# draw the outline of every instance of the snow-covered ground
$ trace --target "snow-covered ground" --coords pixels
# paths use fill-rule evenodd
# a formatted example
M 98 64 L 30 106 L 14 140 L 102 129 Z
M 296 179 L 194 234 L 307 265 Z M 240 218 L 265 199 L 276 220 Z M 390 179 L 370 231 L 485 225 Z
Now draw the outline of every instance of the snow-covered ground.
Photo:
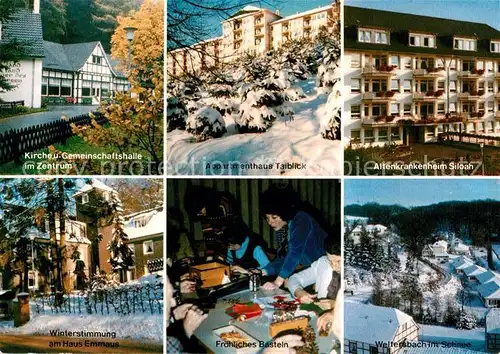
M 220 138 L 212 139 L 202 142 L 197 142 L 193 136 L 185 131 L 175 130 L 167 134 L 168 164 L 166 173 L 178 175 L 280 175 L 339 176 L 342 172 L 342 153 L 341 142 L 323 139 L 321 135 L 321 120 L 328 96 L 328 92 L 315 87 L 315 77 L 309 79 L 298 83 L 305 93 L 307 97 L 291 103 L 295 113 L 291 121 L 287 118 L 275 121 L 270 129 L 263 133 L 256 133 L 238 134 L 234 120 L 230 118 L 225 118 L 227 132 Z M 277 168 L 277 164 L 295 163 L 304 168 L 298 169 L 283 169 Z M 273 168 L 269 169 L 257 168 L 260 166 L 244 166 L 242 170 L 242 164 L 272 164 Z M 221 164 L 219 169 L 216 164 Z

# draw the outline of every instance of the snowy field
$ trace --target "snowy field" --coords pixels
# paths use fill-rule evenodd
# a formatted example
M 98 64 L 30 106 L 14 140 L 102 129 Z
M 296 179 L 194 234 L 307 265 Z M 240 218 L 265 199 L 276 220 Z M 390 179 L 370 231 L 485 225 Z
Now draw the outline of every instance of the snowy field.
M 185 131 L 175 130 L 167 134 L 168 164 L 166 173 L 178 175 L 276 175 L 340 176 L 342 170 L 342 150 L 340 141 L 323 139 L 321 135 L 320 122 L 329 93 L 315 87 L 315 77 L 298 83 L 307 96 L 295 102 L 289 102 L 295 112 L 292 120 L 285 118 L 276 120 L 271 127 L 265 133 L 256 133 L 238 134 L 234 120 L 226 115 L 225 120 L 227 131 L 221 138 L 212 139 L 202 142 L 197 142 L 193 136 Z M 277 164 L 289 163 L 306 164 L 303 169 L 285 169 L 275 168 Z M 241 164 L 273 164 L 273 169 L 252 168 L 241 169 Z M 217 164 L 229 164 L 220 168 L 213 167 Z

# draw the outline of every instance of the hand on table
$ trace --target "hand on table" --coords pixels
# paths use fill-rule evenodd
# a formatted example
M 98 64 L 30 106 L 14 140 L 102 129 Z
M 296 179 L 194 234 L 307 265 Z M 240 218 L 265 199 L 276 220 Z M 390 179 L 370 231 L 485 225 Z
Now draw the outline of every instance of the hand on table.
M 184 294 L 194 292 L 196 289 L 196 282 L 191 280 L 181 280 L 180 285 L 180 292 Z
M 189 309 L 193 307 L 195 305 L 191 304 L 183 304 L 173 309 L 173 313 L 174 317 L 176 320 L 180 320 L 185 318 Z
M 284 282 L 286 280 L 280 277 L 278 277 L 272 282 L 267 282 L 263 285 L 263 289 L 269 291 L 274 290 L 280 287 Z
M 190 338 L 194 332 L 199 326 L 208 316 L 208 314 L 203 314 L 203 310 L 202 312 L 198 307 L 194 306 L 188 310 L 183 322 L 184 329 L 187 337 Z
M 318 332 L 323 330 L 324 331 L 329 332 L 330 329 L 333 324 L 334 312 L 333 310 L 331 311 L 326 312 L 317 319 L 317 326 Z
M 294 335 L 287 335 L 280 337 L 275 338 L 272 342 L 278 344 L 278 345 L 271 347 L 266 348 L 262 354 L 295 354 L 296 352 L 295 348 L 300 347 L 304 345 L 304 343 L 301 336 L 293 334 Z
M 315 302 L 316 300 L 317 295 L 313 295 L 302 289 L 297 289 L 294 294 L 297 299 L 303 304 L 309 304 Z
M 231 266 L 231 270 L 234 272 L 236 272 L 244 274 L 248 274 L 250 272 L 240 266 L 236 265 L 232 265 L 234 266 Z

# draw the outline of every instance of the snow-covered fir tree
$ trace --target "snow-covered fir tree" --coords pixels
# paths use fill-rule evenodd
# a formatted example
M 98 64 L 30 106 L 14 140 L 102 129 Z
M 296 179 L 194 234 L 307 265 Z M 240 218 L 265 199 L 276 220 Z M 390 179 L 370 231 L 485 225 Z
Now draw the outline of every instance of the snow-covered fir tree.
M 183 102 L 177 97 L 171 95 L 167 93 L 167 132 L 174 131 L 172 130 L 179 129 L 184 130 L 185 128 L 187 116 L 187 108 Z
M 203 106 L 190 115 L 189 116 L 186 123 L 186 130 L 197 138 L 197 141 L 204 141 L 210 138 L 217 138 L 222 136 L 226 131 L 225 122 L 220 112 L 209 106 Z
M 318 44 L 320 53 L 320 56 L 317 77 L 317 86 L 321 87 L 330 88 L 338 81 L 340 80 L 340 57 L 341 53 L 340 32 L 337 25 L 335 28 L 329 31 L 326 27 L 322 27 L 318 35 Z
M 330 92 L 327 102 L 324 107 L 323 115 L 321 121 L 321 134 L 324 139 L 333 140 L 341 140 L 341 108 L 342 104 L 341 93 L 342 88 L 341 81 L 337 80 L 333 85 L 332 92 Z
M 123 208 L 122 203 L 118 196 L 118 192 L 114 191 L 111 194 L 110 204 L 112 211 L 113 224 L 112 237 L 108 244 L 107 248 L 110 253 L 110 257 L 108 260 L 114 273 L 119 273 L 120 281 L 123 282 L 125 278 L 125 273 L 134 263 L 133 253 L 127 244 L 129 239 L 124 230 L 124 225 Z
M 476 319 L 473 314 L 468 311 L 462 311 L 458 317 L 456 327 L 459 329 L 469 330 L 473 329 L 477 327 L 477 323 Z

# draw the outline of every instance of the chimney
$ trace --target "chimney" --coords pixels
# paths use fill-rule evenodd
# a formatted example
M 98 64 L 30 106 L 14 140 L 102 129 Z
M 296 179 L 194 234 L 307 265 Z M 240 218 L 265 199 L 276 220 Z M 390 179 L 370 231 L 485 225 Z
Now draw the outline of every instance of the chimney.
M 276 15 L 280 16 L 280 11 L 278 8 L 275 13 L 276 13 Z
M 40 13 L 40 0 L 33 0 L 33 13 L 38 14 Z

